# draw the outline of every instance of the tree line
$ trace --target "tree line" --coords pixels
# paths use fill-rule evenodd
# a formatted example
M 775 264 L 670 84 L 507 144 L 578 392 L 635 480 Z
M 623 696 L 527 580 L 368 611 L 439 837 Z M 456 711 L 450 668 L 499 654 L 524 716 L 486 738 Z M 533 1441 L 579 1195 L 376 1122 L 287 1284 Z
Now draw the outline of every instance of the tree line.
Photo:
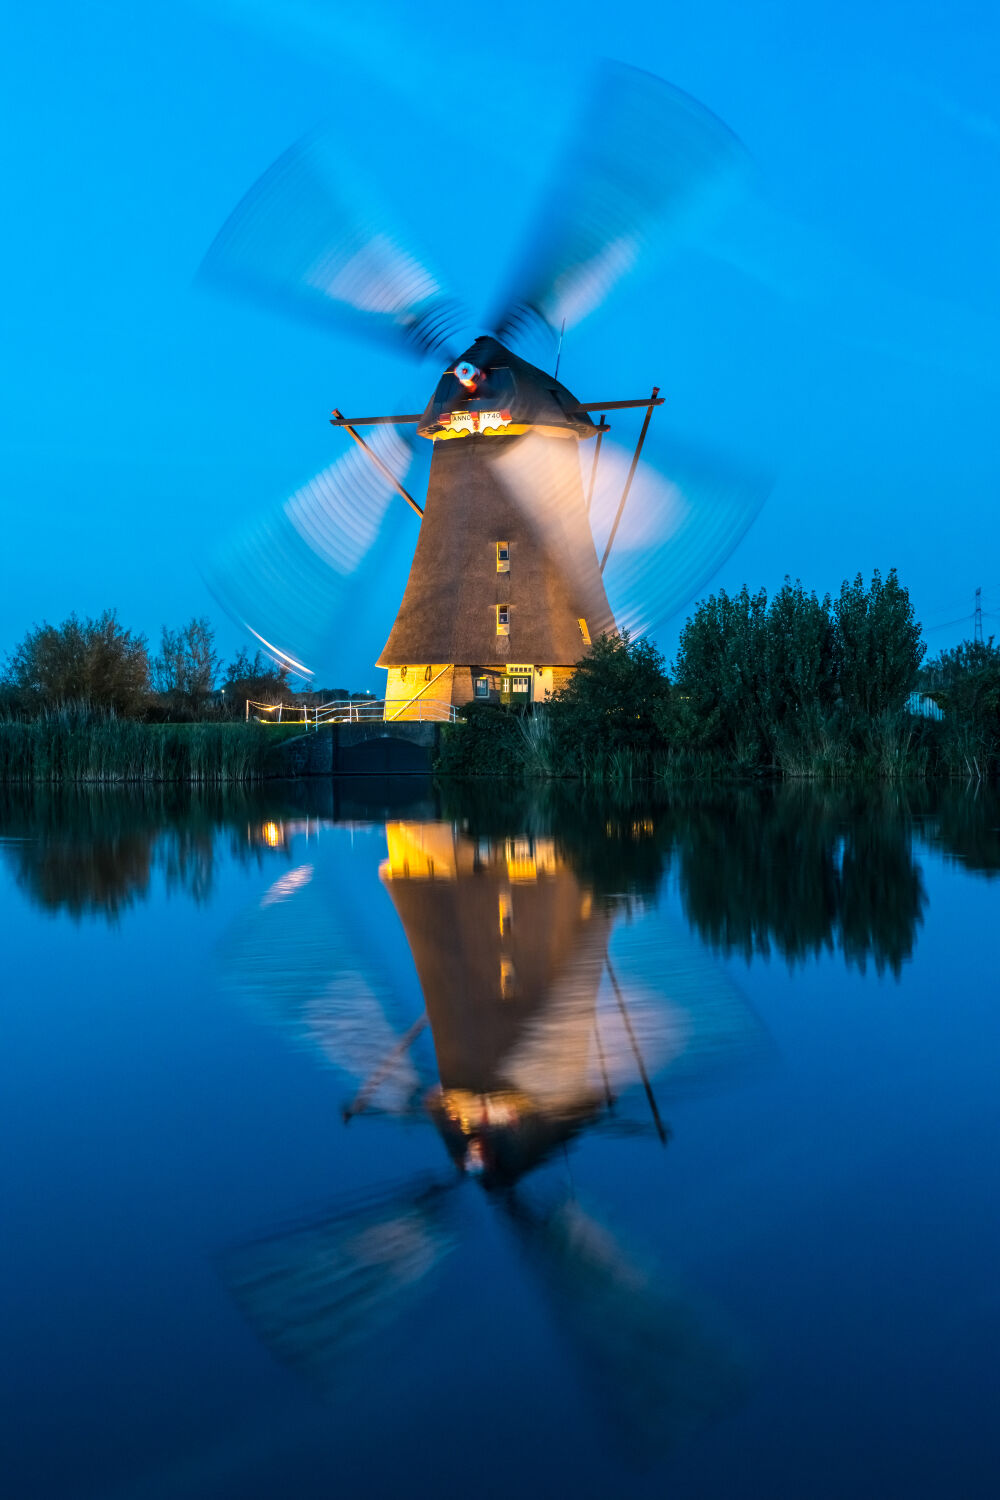
M 271 703 L 290 700 L 291 693 L 287 672 L 258 650 L 252 657 L 242 648 L 225 665 L 216 648 L 214 628 L 206 617 L 195 617 L 179 628 L 162 627 L 159 650 L 151 653 L 147 638 L 126 628 L 112 609 L 90 619 L 73 614 L 57 626 L 44 623 L 31 629 L 6 659 L 0 678 L 0 702 L 7 713 L 30 716 L 73 702 L 128 718 L 181 722 L 208 719 L 243 718 L 247 699 Z

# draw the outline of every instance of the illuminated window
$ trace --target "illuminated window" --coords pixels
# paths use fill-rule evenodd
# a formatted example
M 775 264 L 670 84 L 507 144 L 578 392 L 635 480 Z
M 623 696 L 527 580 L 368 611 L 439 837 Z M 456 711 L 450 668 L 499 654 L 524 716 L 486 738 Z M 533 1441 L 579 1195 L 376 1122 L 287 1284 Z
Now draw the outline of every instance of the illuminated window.
M 497 573 L 507 573 L 510 569 L 510 555 L 509 542 L 500 540 L 497 544 Z
M 489 678 L 485 676 L 480 676 L 475 679 L 475 694 L 476 698 L 484 699 L 489 697 L 490 687 Z
M 591 639 L 587 623 L 585 618 L 579 618 L 578 623 L 584 643 L 589 646 L 591 643 Z
M 510 623 L 510 610 L 509 605 L 504 604 L 496 606 L 496 627 L 497 635 L 508 635 Z

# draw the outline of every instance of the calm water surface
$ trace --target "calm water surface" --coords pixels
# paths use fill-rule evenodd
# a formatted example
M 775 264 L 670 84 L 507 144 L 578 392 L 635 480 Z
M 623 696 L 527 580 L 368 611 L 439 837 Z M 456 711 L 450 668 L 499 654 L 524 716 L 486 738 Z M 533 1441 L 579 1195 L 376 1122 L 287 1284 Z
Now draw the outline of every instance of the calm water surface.
M 1000 806 L 983 790 L 714 792 L 629 804 L 562 789 L 543 795 L 359 781 L 279 786 L 252 795 L 0 793 L 0 904 L 4 933 L 0 1117 L 2 1465 L 6 1495 L 60 1500 L 369 1495 L 775 1497 L 977 1497 L 997 1494 L 997 1350 L 1000 1340 L 997 1089 Z

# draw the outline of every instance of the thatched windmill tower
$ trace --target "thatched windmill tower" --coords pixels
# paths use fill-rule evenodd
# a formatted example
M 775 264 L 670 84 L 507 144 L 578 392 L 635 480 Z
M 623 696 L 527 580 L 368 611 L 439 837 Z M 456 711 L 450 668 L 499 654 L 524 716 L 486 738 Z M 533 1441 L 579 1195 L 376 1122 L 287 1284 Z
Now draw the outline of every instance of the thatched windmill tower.
M 479 338 L 439 383 L 416 430 L 434 444 L 425 512 L 404 596 L 379 662 L 388 672 L 386 717 L 398 703 L 406 717 L 420 694 L 458 705 L 475 698 L 531 701 L 543 698 L 568 674 L 595 637 L 615 629 L 587 516 L 580 466 L 560 450 L 596 437 L 598 429 L 564 385 L 489 338 Z M 515 444 L 524 447 L 527 433 L 538 504 L 527 507 L 503 477 L 504 450 Z
M 435 279 L 392 232 L 382 208 L 360 207 L 370 190 L 347 185 L 343 141 L 311 137 L 282 156 L 239 203 L 210 249 L 204 268 L 213 281 L 318 320 L 362 333 L 445 370 L 424 412 L 333 419 L 358 445 L 232 544 L 208 575 L 214 593 L 279 661 L 306 675 L 356 623 L 358 598 L 376 591 L 380 575 L 363 576 L 398 495 L 421 520 L 404 598 L 377 663 L 388 671 L 385 718 L 426 716 L 427 704 L 460 705 L 474 698 L 537 701 L 556 688 L 599 635 L 621 625 L 647 629 L 688 601 L 736 543 L 763 499 L 758 484 L 673 472 L 666 480 L 638 462 L 658 390 L 643 399 L 580 402 L 552 375 L 509 347 L 562 335 L 597 305 L 654 241 L 679 235 L 696 207 L 741 167 L 743 151 L 728 128 L 696 101 L 647 73 L 613 64 L 602 71 L 573 146 L 557 170 L 523 262 L 487 323 L 492 332 L 459 353 L 464 319 Z M 616 461 L 608 443 L 595 486 L 608 413 L 630 407 L 646 411 L 634 453 Z M 434 443 L 425 508 L 403 486 L 418 434 Z M 581 443 L 594 459 L 581 465 Z

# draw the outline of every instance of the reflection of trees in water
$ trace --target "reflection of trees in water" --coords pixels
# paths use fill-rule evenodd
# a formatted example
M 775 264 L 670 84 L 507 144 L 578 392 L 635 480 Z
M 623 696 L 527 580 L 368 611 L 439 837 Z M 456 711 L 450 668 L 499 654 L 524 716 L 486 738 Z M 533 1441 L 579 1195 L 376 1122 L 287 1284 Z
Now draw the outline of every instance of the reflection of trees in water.
M 1000 799 L 994 789 L 950 785 L 847 789 L 784 785 L 760 788 L 650 789 L 645 795 L 611 796 L 561 782 L 528 787 L 489 783 L 444 786 L 441 812 L 472 837 L 553 837 L 560 856 L 599 899 L 654 901 L 666 869 L 675 868 L 688 919 L 701 937 L 721 953 L 751 956 L 775 952 L 791 962 L 836 949 L 859 968 L 869 961 L 896 973 L 911 953 L 927 899 L 912 853 L 913 836 L 973 871 L 990 877 L 1000 872 Z M 0 836 L 4 855 L 20 887 L 43 908 L 80 917 L 101 913 L 113 919 L 148 894 L 153 873 L 160 871 L 168 889 L 197 901 L 209 900 L 221 854 L 246 863 L 286 852 L 288 821 L 305 816 L 380 820 L 387 816 L 433 818 L 437 809 L 425 783 L 366 787 L 367 777 L 342 782 L 301 782 L 253 791 L 234 789 L 199 790 L 171 784 L 138 790 L 0 786 Z M 264 834 L 269 827 L 280 831 L 275 845 Z
M 915 808 L 920 833 L 926 843 L 973 872 L 993 879 L 1000 875 L 1000 794 L 994 786 L 946 785 L 926 795 Z
M 767 956 L 776 951 L 791 964 L 828 951 L 841 950 L 847 963 L 863 969 L 867 961 L 896 974 L 911 954 L 926 902 L 922 877 L 911 853 L 912 818 L 906 795 L 897 788 L 836 789 L 786 786 L 720 794 L 686 809 L 676 808 L 675 844 L 680 888 L 686 914 L 702 938 L 724 955 Z
M 203 791 L 167 784 L 140 790 L 61 788 L 0 788 L 0 820 L 4 853 L 17 885 L 43 909 L 79 918 L 102 914 L 112 921 L 148 895 L 153 871 L 162 871 L 166 889 L 201 903 L 211 896 L 220 850 L 220 837 L 228 832 L 227 854 L 242 862 L 261 859 L 271 852 L 265 840 L 250 834 L 275 814 L 275 800 L 237 790 Z
M 600 895 L 654 900 L 667 867 L 675 869 L 687 917 L 699 936 L 721 954 L 751 957 L 778 953 L 792 964 L 825 951 L 841 951 L 848 963 L 863 968 L 867 961 L 896 973 L 912 952 L 926 902 L 922 878 L 911 851 L 913 814 L 907 794 L 897 788 L 838 789 L 798 786 L 652 789 L 644 799 L 587 793 L 563 782 L 536 796 L 518 789 L 501 801 L 488 789 L 453 795 L 449 812 L 464 819 L 471 832 L 500 828 L 514 816 L 555 837 L 562 854 Z

